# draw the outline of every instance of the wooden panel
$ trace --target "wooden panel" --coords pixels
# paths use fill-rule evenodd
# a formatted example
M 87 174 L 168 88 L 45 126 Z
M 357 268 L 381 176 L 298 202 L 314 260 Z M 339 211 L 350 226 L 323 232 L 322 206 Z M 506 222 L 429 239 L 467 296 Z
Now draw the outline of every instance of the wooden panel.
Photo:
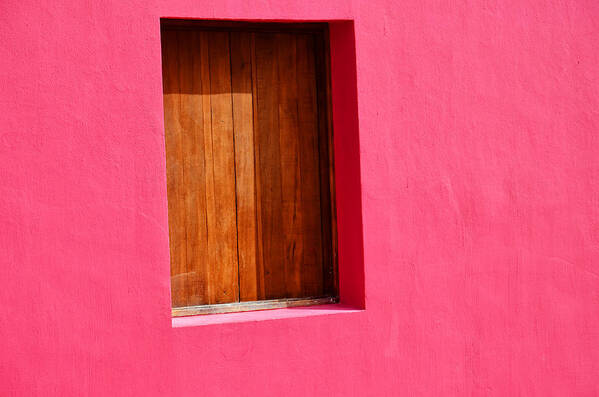
M 328 207 L 328 191 L 321 195 L 321 180 L 319 152 L 319 124 L 318 119 L 314 35 L 281 33 L 275 35 L 255 33 L 255 59 L 257 79 L 256 88 L 256 115 L 255 119 L 257 168 L 257 175 L 260 179 L 257 189 L 261 210 L 258 222 L 261 227 L 263 262 L 265 270 L 265 298 L 270 299 L 286 297 L 318 296 L 323 294 L 323 256 L 321 223 L 327 221 L 321 217 L 321 200 L 325 200 Z
M 237 210 L 238 247 L 239 257 L 239 296 L 241 301 L 253 301 L 258 300 L 258 285 L 259 277 L 256 260 L 257 236 L 256 213 L 256 205 L 253 118 L 251 47 L 251 34 L 239 32 L 231 32 L 231 64 L 234 125 Z
M 279 83 L 279 102 L 278 106 L 280 149 L 280 158 L 282 199 L 282 235 L 284 251 L 284 269 L 285 273 L 286 297 L 298 297 L 302 296 L 301 279 L 301 270 L 303 258 L 302 216 L 301 195 L 301 182 L 299 140 L 298 82 L 297 69 L 296 36 L 291 34 L 277 34 L 275 38 Z
M 169 215 L 169 229 L 171 256 L 172 300 L 173 307 L 237 301 L 237 248 L 231 88 L 228 34 L 168 30 L 163 33 L 163 69 Z
M 200 60 L 200 52 L 195 50 L 199 45 L 199 32 L 177 32 L 178 42 L 179 76 L 180 91 L 178 116 L 180 129 L 178 138 L 181 143 L 178 154 L 183 164 L 183 174 L 182 185 L 177 187 L 184 192 L 184 224 L 186 252 L 185 265 L 185 273 L 179 276 L 186 277 L 186 289 L 184 294 L 187 298 L 186 305 L 196 305 L 206 302 L 207 262 L 207 234 L 205 206 L 205 184 L 199 182 L 205 179 L 203 144 L 203 121 L 198 110 L 202 108 L 201 97 Z
M 179 66 L 178 35 L 176 31 L 165 31 L 162 37 L 163 89 L 164 93 L 163 97 L 165 124 L 168 207 L 171 269 L 171 295 L 173 307 L 187 305 L 187 287 L 185 221 L 184 199 L 185 195 L 183 180 L 183 137 L 181 131 L 179 113 L 181 99 L 179 79 Z
M 261 225 L 262 251 L 262 259 L 261 264 L 264 268 L 264 287 L 266 299 L 286 297 L 285 266 L 283 247 L 281 170 L 280 163 L 279 108 L 279 94 L 278 67 L 275 37 L 271 34 L 255 33 L 256 94 L 256 114 L 255 123 L 256 144 L 259 154 L 256 160 L 256 169 L 259 176 L 260 184 L 256 187 L 260 191 L 261 211 L 259 218 Z
M 334 217 L 331 127 L 328 105 L 329 98 L 326 49 L 322 34 L 306 30 L 272 32 L 274 25 L 263 30 L 255 26 L 248 30 L 241 28 L 227 31 L 215 25 L 207 30 L 193 30 L 190 23 L 183 28 L 163 29 L 163 68 L 172 289 L 172 303 L 174 308 L 265 300 L 336 295 L 335 227 L 331 224 Z
M 208 58 L 209 63 L 211 136 L 210 145 L 206 150 L 211 152 L 211 174 L 207 177 L 211 190 L 207 196 L 213 201 L 208 206 L 208 221 L 215 225 L 208 231 L 214 237 L 209 242 L 208 252 L 213 256 L 210 261 L 210 280 L 211 284 L 210 303 L 221 303 L 237 301 L 238 297 L 237 229 L 236 218 L 233 125 L 229 47 L 229 34 L 224 32 L 202 32 L 202 48 L 208 47 L 209 51 Z
M 299 123 L 299 133 L 301 164 L 301 195 L 303 215 L 303 228 L 302 232 L 305 242 L 304 254 L 301 273 L 302 281 L 302 296 L 318 296 L 323 294 L 323 258 L 321 224 L 324 220 L 321 216 L 320 201 L 319 141 L 316 74 L 314 52 L 314 37 L 310 35 L 297 35 L 297 41 L 298 61 L 298 80 L 299 96 L 298 107 L 300 116 Z
M 258 109 L 258 88 L 257 66 L 256 59 L 256 37 L 255 33 L 251 33 L 250 48 L 252 76 L 252 87 L 254 132 L 254 168 L 255 178 L 256 230 L 256 269 L 257 275 L 256 279 L 257 283 L 257 299 L 266 299 L 266 285 L 265 281 L 264 250 L 263 238 L 262 213 L 261 173 L 260 170 L 260 146 L 257 134 L 257 129 L 259 124 Z
M 321 193 L 321 211 L 323 222 L 321 222 L 323 243 L 323 252 L 324 294 L 336 294 L 338 290 L 337 259 L 337 240 L 335 196 L 333 135 L 331 105 L 331 89 L 328 39 L 326 31 L 315 36 L 315 54 L 317 74 L 316 79 L 318 99 L 319 150 Z

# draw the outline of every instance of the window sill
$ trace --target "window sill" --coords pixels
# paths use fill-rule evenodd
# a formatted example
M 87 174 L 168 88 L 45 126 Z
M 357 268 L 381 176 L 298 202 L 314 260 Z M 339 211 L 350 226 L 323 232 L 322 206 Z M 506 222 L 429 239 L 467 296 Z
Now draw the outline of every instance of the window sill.
M 180 307 L 172 308 L 172 316 L 175 317 L 199 315 L 207 315 L 229 313 L 263 310 L 277 309 L 294 307 L 322 305 L 338 303 L 339 301 L 338 297 L 309 297 L 305 298 L 290 298 L 254 301 L 207 305 Z
M 350 306 L 339 304 L 332 304 L 328 305 L 295 307 L 255 311 L 201 315 L 182 317 L 172 317 L 172 327 L 175 328 L 222 324 L 232 323 L 251 322 L 315 316 L 355 313 L 363 312 L 363 310 Z

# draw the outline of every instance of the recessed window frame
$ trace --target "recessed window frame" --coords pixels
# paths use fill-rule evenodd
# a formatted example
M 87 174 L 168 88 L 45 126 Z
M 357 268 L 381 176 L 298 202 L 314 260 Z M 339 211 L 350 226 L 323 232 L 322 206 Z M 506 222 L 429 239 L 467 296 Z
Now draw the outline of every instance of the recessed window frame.
M 264 23 L 220 21 L 161 19 L 161 30 L 177 29 L 229 31 L 242 30 L 248 32 L 309 32 L 321 36 L 322 50 L 321 64 L 316 67 L 321 69 L 317 74 L 318 113 L 319 135 L 324 134 L 322 141 L 327 145 L 328 181 L 328 186 L 330 197 L 330 220 L 330 260 L 334 275 L 331 279 L 334 291 L 326 296 L 315 296 L 226 303 L 179 307 L 172 308 L 173 317 L 204 314 L 236 312 L 335 303 L 339 302 L 339 284 L 338 271 L 336 203 L 335 186 L 332 106 L 331 95 L 331 72 L 329 38 L 328 23 L 278 23 L 268 22 Z

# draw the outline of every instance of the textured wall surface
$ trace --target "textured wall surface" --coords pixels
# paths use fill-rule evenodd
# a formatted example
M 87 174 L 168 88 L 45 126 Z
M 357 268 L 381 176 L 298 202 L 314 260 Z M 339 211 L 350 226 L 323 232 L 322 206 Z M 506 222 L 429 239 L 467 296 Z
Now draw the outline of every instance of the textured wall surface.
M 0 9 L 0 396 L 441 396 L 486 395 L 590 396 L 599 394 L 599 11 L 597 1 L 480 1 L 474 2 L 370 0 L 284 1 L 279 0 L 63 1 L 2 0 Z M 252 322 L 252 316 L 222 323 L 173 327 L 170 314 L 168 239 L 163 125 L 159 17 L 289 20 L 355 20 L 358 119 L 361 186 L 361 212 L 339 211 L 340 223 L 363 228 L 364 298 L 345 264 L 357 259 L 348 253 L 340 264 L 346 295 L 364 299 L 366 311 L 327 312 Z M 336 145 L 343 145 L 343 125 L 354 116 L 336 113 Z M 340 174 L 341 191 L 352 181 Z M 343 91 L 345 82 L 337 77 L 337 89 Z

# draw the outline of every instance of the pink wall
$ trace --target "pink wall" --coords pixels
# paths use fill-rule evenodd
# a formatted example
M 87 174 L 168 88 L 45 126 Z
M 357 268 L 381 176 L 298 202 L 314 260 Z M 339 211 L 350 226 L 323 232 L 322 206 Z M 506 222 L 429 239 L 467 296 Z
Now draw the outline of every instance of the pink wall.
M 590 396 L 599 394 L 599 15 L 598 1 L 506 1 L 454 2 L 409 0 L 245 1 L 235 0 L 113 1 L 44 1 L 1 0 L 0 8 L 0 242 L 0 396 L 310 396 L 487 395 Z M 355 21 L 358 117 L 338 111 L 356 106 L 351 72 L 335 82 L 337 91 L 350 96 L 336 99 L 336 147 L 343 161 L 338 188 L 349 192 L 338 216 L 344 230 L 341 270 L 347 303 L 365 302 L 366 310 L 306 309 L 259 315 L 236 315 L 208 324 L 171 322 L 159 28 L 159 16 L 208 18 Z M 337 47 L 343 57 L 352 49 Z

